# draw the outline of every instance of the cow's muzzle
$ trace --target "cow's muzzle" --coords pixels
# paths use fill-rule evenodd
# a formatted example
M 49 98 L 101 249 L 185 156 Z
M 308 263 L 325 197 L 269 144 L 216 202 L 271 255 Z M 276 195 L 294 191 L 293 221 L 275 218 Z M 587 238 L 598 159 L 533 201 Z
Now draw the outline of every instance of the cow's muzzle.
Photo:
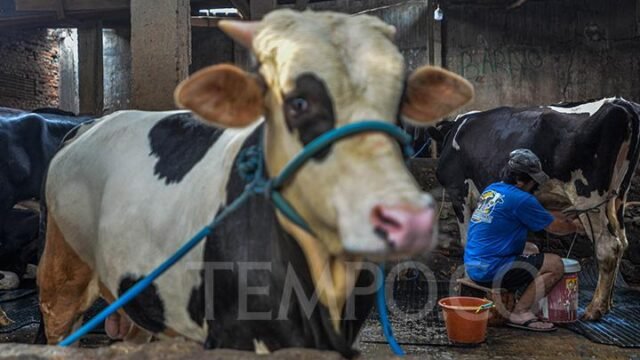
M 414 254 L 424 251 L 432 245 L 436 220 L 436 214 L 434 208 L 430 206 L 422 208 L 417 208 L 409 206 L 394 206 L 376 205 L 371 212 L 370 220 L 377 235 L 387 242 L 392 251 L 401 253 Z

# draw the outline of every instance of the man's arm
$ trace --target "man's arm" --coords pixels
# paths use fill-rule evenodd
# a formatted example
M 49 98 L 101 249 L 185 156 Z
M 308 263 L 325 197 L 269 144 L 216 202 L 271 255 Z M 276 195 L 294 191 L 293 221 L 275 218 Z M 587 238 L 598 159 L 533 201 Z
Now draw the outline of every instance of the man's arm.
M 546 231 L 557 235 L 566 235 L 574 233 L 585 234 L 584 229 L 578 218 L 570 218 L 558 211 L 550 211 L 554 218 L 551 224 L 545 228 Z

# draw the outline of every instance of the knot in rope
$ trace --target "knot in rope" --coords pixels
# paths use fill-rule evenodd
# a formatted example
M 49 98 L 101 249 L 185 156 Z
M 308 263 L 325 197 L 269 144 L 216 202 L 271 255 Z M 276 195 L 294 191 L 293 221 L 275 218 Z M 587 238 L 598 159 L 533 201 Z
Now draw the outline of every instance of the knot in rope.
M 240 176 L 245 182 L 250 183 L 254 182 L 257 179 L 262 176 L 262 150 L 254 145 L 242 150 L 239 154 L 236 165 L 237 170 Z

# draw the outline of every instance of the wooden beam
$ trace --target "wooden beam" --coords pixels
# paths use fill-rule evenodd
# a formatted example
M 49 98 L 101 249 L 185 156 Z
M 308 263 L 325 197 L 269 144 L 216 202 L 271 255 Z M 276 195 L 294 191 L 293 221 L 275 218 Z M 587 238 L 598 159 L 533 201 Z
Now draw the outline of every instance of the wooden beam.
M 96 10 L 107 11 L 112 10 L 129 9 L 129 0 L 61 0 L 64 10 L 68 12 L 71 11 Z M 16 2 L 15 11 L 49 11 L 58 12 L 58 1 L 44 0 L 15 0 Z
M 4 16 L 0 15 L 0 28 L 28 28 L 37 27 L 60 28 L 75 28 L 80 26 L 87 21 L 98 20 L 102 20 L 105 22 L 111 22 L 118 21 L 129 22 L 129 10 L 120 11 L 98 12 L 89 12 L 85 11 L 68 13 L 70 12 L 65 12 L 65 19 L 58 19 L 56 12 L 25 12 L 15 13 L 10 16 Z
M 191 19 L 191 26 L 194 27 L 218 27 L 218 22 L 224 18 L 211 17 L 201 16 L 192 16 Z
M 232 5 L 237 9 L 243 19 L 249 19 L 250 17 L 250 8 L 249 4 L 247 0 L 231 0 Z
M 79 107 L 80 113 L 85 114 L 101 115 L 103 111 L 104 101 L 103 90 L 104 92 L 103 69 L 102 24 L 99 20 L 85 25 L 78 28 L 78 63 Z

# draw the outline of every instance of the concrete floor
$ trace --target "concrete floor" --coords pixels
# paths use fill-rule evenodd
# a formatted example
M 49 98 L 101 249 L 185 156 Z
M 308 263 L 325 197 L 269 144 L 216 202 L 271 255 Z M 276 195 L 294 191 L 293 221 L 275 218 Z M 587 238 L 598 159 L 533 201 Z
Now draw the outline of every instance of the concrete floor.
M 640 360 L 640 349 L 626 349 L 592 343 L 583 337 L 563 329 L 551 334 L 536 333 L 506 328 L 490 328 L 487 340 L 484 344 L 471 348 L 461 348 L 442 346 L 402 346 L 408 354 L 407 359 L 456 359 L 464 360 L 487 359 L 545 359 L 562 360 L 585 359 L 617 359 Z M 337 360 L 341 357 L 336 353 L 304 349 L 291 349 L 281 350 L 266 356 L 252 353 L 229 350 L 204 351 L 200 345 L 182 341 L 166 341 L 140 345 L 117 343 L 110 346 L 93 349 L 83 348 L 63 348 L 52 346 L 43 346 L 16 344 L 0 344 L 0 359 L 28 358 L 33 359 L 120 359 L 124 360 L 145 359 L 208 359 L 267 360 L 271 359 L 312 360 Z M 386 344 L 362 343 L 360 347 L 363 359 L 390 359 L 394 358 Z
M 537 333 L 507 328 L 489 328 L 487 341 L 479 346 L 471 348 L 440 346 L 403 346 L 404 351 L 410 356 L 406 358 L 425 359 L 459 359 L 463 360 L 482 359 L 549 359 L 562 360 L 585 359 L 619 359 L 640 360 L 640 349 L 626 349 L 613 346 L 595 344 L 583 337 L 565 329 L 561 329 L 553 333 Z M 377 344 L 363 343 L 360 347 L 364 357 L 368 359 L 386 359 L 392 356 L 387 344 Z

